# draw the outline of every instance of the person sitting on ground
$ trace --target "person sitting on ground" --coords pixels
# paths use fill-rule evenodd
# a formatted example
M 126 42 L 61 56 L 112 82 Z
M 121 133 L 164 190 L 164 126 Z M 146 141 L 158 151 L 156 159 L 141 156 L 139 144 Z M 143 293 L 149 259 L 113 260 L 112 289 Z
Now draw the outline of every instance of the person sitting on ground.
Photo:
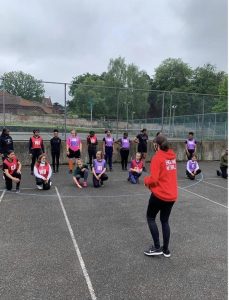
M 191 159 L 187 162 L 186 172 L 186 176 L 187 175 L 189 179 L 194 180 L 196 175 L 202 172 L 201 171 L 199 168 L 199 165 L 197 161 L 197 156 L 195 155 L 193 155 Z
M 81 159 L 78 159 L 76 163 L 76 166 L 73 177 L 73 180 L 77 187 L 81 189 L 82 187 L 81 183 L 80 182 L 80 178 L 83 178 L 83 187 L 87 187 L 88 169 L 88 167 L 85 163 L 84 165 Z
M 143 163 L 141 159 L 141 153 L 137 152 L 136 155 L 135 159 L 132 160 L 131 163 L 129 171 L 129 175 L 128 180 L 129 181 L 133 184 L 139 183 L 139 179 L 142 174 L 143 168 Z
M 40 155 L 37 162 L 34 166 L 34 175 L 36 179 L 36 184 L 38 189 L 41 190 L 41 189 L 45 190 L 49 190 L 51 186 L 51 182 L 50 179 L 52 174 L 52 170 L 50 165 L 47 160 L 47 157 L 45 153 L 44 153 Z
M 6 188 L 8 191 L 12 190 L 12 186 L 13 180 L 16 184 L 16 193 L 18 193 L 20 192 L 21 172 L 21 164 L 15 155 L 15 154 L 13 150 L 9 150 L 5 159 L 4 160 L 3 165 L 3 169 L 6 187 Z
M 222 171 L 217 170 L 217 175 L 222 177 L 223 178 L 228 178 L 228 149 L 226 149 L 224 154 L 221 156 L 220 163 L 220 170 Z
M 108 180 L 108 176 L 105 174 L 106 170 L 106 163 L 105 159 L 103 159 L 102 151 L 98 151 L 96 154 L 96 158 L 93 162 L 93 166 L 92 170 L 93 174 L 93 183 L 94 187 L 98 188 L 99 187 L 103 185 L 103 181 L 104 181 Z

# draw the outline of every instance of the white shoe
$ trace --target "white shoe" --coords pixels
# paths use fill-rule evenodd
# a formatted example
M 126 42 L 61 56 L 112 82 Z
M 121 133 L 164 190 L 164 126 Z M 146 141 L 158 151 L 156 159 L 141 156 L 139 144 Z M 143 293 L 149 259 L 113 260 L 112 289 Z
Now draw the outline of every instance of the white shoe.
M 43 189 L 41 185 L 37 185 L 37 187 L 40 191 L 41 190 Z
M 50 180 L 50 185 L 51 187 L 52 183 Z

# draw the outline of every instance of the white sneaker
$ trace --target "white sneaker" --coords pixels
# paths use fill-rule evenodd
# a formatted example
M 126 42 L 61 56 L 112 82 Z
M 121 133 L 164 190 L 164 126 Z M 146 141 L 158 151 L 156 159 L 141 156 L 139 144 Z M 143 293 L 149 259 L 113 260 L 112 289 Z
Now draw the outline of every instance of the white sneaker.
M 52 183 L 50 180 L 50 185 L 51 187 Z
M 41 185 L 37 185 L 37 187 L 40 191 L 41 190 L 43 189 Z

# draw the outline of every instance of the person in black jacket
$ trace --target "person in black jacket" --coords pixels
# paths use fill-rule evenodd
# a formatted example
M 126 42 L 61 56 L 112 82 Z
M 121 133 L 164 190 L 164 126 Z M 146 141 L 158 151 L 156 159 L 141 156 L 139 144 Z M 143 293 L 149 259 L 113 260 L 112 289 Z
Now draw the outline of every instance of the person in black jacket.
M 52 161 L 53 173 L 59 172 L 59 160 L 60 154 L 61 140 L 58 135 L 59 133 L 58 129 L 54 129 L 53 133 L 54 135 L 54 137 L 50 140 L 51 148 Z
M 9 130 L 7 128 L 3 128 L 2 133 L 0 137 L 0 155 L 2 156 L 2 160 L 4 160 L 7 156 L 8 151 L 13 150 L 14 150 L 13 141 L 12 137 L 9 134 Z
M 94 131 L 90 131 L 88 136 L 87 139 L 88 150 L 89 160 L 89 164 L 92 170 L 92 164 L 93 166 L 92 162 L 95 158 L 96 160 L 96 156 L 98 141 Z

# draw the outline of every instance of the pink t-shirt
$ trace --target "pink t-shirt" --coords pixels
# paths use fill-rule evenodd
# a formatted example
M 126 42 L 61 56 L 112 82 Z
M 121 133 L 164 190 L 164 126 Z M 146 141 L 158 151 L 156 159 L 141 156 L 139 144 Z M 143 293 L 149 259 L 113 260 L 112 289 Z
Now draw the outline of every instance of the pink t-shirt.
M 81 140 L 78 136 L 72 137 L 74 136 L 70 136 L 69 138 L 68 136 L 67 143 L 67 144 L 70 150 L 71 149 L 72 151 L 76 151 L 80 149 L 80 146 Z

